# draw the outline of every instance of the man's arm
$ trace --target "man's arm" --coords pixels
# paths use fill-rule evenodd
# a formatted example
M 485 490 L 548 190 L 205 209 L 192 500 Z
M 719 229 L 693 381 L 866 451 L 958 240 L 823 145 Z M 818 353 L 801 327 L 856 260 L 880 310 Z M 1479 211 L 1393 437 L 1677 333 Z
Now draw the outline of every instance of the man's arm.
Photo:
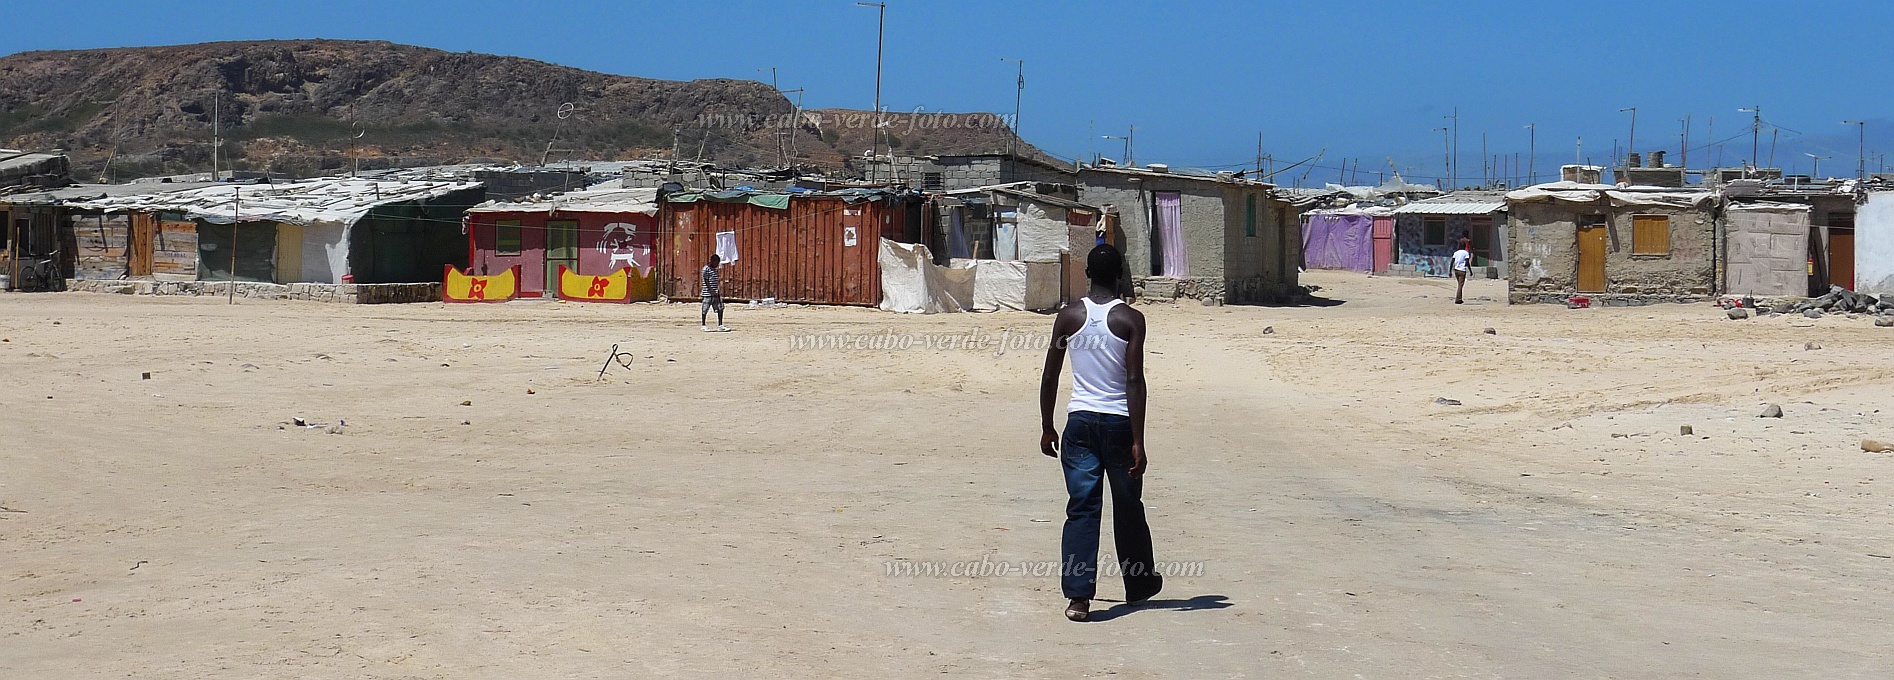
M 1131 334 L 1127 342 L 1126 355 L 1127 382 L 1126 387 L 1129 416 L 1133 439 L 1131 453 L 1134 462 L 1128 474 L 1134 479 L 1141 478 L 1147 466 L 1144 438 L 1147 395 L 1147 389 L 1144 372 L 1143 351 L 1146 329 L 1144 316 L 1139 312 L 1126 306 L 1119 306 L 1125 311 L 1132 322 Z
M 1040 391 L 1040 408 L 1042 420 L 1041 450 L 1044 455 L 1057 458 L 1058 454 L 1057 448 L 1058 436 L 1054 420 L 1059 380 L 1066 354 L 1066 346 L 1070 336 L 1077 331 L 1081 323 L 1074 315 L 1074 307 L 1068 306 L 1056 314 L 1044 366 Z

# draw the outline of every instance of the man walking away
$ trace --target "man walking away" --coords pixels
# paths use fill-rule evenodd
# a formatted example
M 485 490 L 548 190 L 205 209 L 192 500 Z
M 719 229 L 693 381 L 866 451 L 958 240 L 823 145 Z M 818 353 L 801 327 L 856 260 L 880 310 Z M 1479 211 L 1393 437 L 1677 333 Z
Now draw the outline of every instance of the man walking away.
M 1105 481 L 1109 480 L 1114 514 L 1114 535 L 1128 603 L 1141 603 L 1161 591 L 1163 578 L 1152 569 L 1153 546 L 1141 499 L 1142 479 L 1147 463 L 1144 444 L 1146 397 L 1142 352 L 1146 329 L 1143 315 L 1117 299 L 1116 290 L 1124 264 L 1122 255 L 1111 244 L 1099 244 L 1088 254 L 1086 273 L 1092 284 L 1081 305 L 1064 306 L 1056 316 L 1041 382 L 1042 454 L 1060 459 L 1069 496 L 1062 540 L 1062 592 L 1070 600 L 1064 615 L 1072 621 L 1087 621 L 1096 586 L 1099 539 Z M 1055 430 L 1053 413 L 1061 369 L 1068 351 L 1071 356 L 1073 382 L 1064 438 Z
M 1463 297 L 1464 287 L 1469 273 L 1472 256 L 1470 249 L 1470 239 L 1462 238 L 1459 243 L 1459 249 L 1452 254 L 1452 268 L 1457 286 L 1456 291 L 1455 304 L 1463 304 Z
M 719 322 L 716 331 L 730 331 L 723 321 L 724 305 L 721 295 L 719 268 L 721 261 L 720 255 L 711 254 L 708 263 L 700 270 L 701 290 L 700 323 L 703 331 L 708 332 L 712 330 L 707 324 L 708 314 L 714 307 Z

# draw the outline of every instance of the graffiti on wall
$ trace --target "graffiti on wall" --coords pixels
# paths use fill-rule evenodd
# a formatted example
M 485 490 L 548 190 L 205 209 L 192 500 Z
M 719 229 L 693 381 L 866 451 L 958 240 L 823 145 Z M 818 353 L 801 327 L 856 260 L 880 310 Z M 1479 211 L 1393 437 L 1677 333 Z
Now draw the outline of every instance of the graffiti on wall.
M 609 267 L 613 270 L 628 268 L 636 269 L 641 276 L 649 275 L 652 265 L 652 234 L 639 234 L 637 225 L 623 222 L 615 222 L 606 225 L 602 234 L 595 246 L 597 252 L 608 255 L 609 259 Z

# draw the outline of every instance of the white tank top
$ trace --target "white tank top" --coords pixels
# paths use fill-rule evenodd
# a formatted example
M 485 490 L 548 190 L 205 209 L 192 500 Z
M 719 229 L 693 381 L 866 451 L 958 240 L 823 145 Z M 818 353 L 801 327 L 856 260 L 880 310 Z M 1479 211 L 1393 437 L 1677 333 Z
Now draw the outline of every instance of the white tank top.
M 1081 329 L 1070 337 L 1068 347 L 1073 373 L 1073 384 L 1068 412 L 1086 411 L 1105 414 L 1128 415 L 1126 352 L 1129 343 L 1110 332 L 1107 320 L 1110 310 L 1123 302 L 1116 299 L 1104 304 L 1095 303 L 1088 298 L 1081 298 L 1086 307 L 1086 319 Z

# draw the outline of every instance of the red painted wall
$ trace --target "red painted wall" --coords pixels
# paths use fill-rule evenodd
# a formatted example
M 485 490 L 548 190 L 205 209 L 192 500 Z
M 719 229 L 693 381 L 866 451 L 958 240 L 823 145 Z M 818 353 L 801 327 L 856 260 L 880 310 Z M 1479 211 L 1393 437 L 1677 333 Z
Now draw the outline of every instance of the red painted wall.
M 626 265 L 626 257 L 646 271 L 655 264 L 656 218 L 639 213 L 600 213 L 561 211 L 555 215 L 544 212 L 489 212 L 469 213 L 470 273 L 477 275 L 496 273 L 516 265 L 521 267 L 521 295 L 528 297 L 551 294 L 544 290 L 546 266 L 545 250 L 547 222 L 569 220 L 578 222 L 578 273 L 586 275 L 604 275 Z M 506 220 L 519 220 L 521 227 L 521 249 L 518 255 L 502 255 L 496 252 L 496 223 Z M 630 225 L 633 229 L 612 226 L 618 224 Z

